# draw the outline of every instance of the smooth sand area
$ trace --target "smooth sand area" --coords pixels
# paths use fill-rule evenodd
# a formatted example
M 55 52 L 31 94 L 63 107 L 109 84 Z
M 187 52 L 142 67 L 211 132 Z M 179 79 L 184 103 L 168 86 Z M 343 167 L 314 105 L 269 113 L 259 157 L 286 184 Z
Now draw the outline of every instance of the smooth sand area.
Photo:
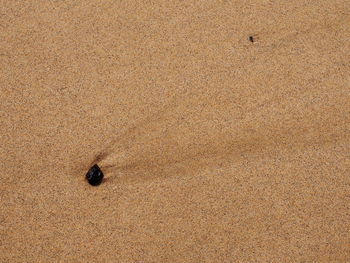
M 350 262 L 350 34 L 350 2 L 346 0 L 302 0 L 280 1 L 265 0 L 201 1 L 55 1 L 5 1 L 0 1 L 0 207 L 0 262 L 323 262 Z M 105 179 L 99 187 L 90 186 L 85 179 L 86 172 L 93 163 L 98 163 L 105 175 Z

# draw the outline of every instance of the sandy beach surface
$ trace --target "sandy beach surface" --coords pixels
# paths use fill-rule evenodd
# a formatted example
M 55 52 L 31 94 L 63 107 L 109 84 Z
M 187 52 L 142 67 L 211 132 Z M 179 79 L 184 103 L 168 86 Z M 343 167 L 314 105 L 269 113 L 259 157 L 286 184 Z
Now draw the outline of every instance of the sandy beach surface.
M 0 210 L 0 262 L 312 262 L 350 262 L 350 14 L 350 2 L 345 0 L 302 0 L 280 1 L 267 0 L 175 1 L 42 1 L 4 1 L 0 2 Z M 103 183 L 95 188 L 85 181 L 85 174 L 94 162 L 100 166 L 105 175 Z

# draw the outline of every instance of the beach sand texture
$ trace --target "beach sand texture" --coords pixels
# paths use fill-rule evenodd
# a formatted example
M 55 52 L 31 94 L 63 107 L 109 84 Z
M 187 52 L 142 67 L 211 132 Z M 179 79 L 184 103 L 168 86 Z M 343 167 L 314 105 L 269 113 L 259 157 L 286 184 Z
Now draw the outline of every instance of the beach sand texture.
M 1 173 L 0 196 L 0 262 L 350 262 L 350 72 L 350 2 L 345 0 L 287 1 L 258 0 L 210 1 L 67 1 L 4 1 L 0 2 L 0 165 Z M 85 179 L 86 171 L 97 162 L 106 176 L 99 187 L 90 186 Z

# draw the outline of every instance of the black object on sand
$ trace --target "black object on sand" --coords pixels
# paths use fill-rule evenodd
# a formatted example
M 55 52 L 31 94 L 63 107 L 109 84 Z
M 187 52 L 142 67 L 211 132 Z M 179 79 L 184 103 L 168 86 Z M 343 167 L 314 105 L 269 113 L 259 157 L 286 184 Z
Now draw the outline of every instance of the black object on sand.
M 90 185 L 96 186 L 100 184 L 101 183 L 104 176 L 103 172 L 101 170 L 97 164 L 94 164 L 89 170 L 86 175 L 86 177 Z

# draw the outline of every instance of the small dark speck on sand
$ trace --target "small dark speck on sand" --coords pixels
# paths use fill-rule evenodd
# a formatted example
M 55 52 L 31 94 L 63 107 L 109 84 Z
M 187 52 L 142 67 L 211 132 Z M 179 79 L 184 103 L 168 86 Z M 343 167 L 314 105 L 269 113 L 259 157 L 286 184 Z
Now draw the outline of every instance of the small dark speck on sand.
M 253 36 L 249 36 L 249 41 L 253 43 L 254 41 L 254 40 Z
M 100 184 L 101 184 L 102 180 L 104 176 L 103 172 L 101 170 L 97 164 L 94 164 L 89 170 L 86 175 L 86 177 L 90 185 L 96 186 Z

